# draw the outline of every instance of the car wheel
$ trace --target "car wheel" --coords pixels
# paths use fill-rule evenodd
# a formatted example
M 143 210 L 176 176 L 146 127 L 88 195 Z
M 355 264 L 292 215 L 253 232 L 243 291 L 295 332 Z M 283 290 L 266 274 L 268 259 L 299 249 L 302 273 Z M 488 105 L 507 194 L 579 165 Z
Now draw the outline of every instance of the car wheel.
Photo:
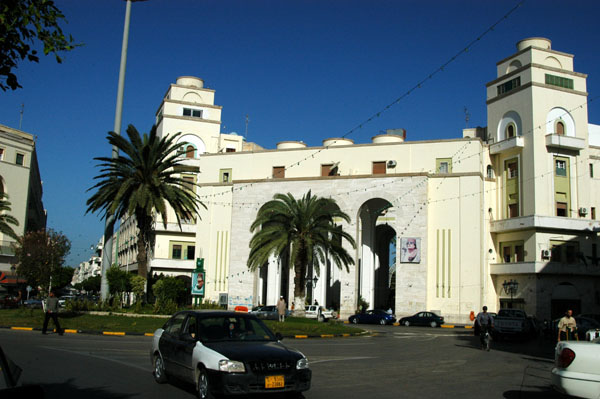
M 437 322 L 433 321 L 430 323 L 430 325 L 432 328 L 436 328 L 437 326 Z
M 385 319 L 381 318 L 383 319 L 380 319 L 380 323 L 381 325 L 385 325 L 387 324 Z
M 410 322 L 407 320 L 403 322 L 404 326 L 409 327 L 410 326 Z
M 213 395 L 211 394 L 210 389 L 208 374 L 205 368 L 203 367 L 199 369 L 197 384 L 197 397 L 200 399 L 212 399 Z
M 359 320 L 358 322 L 358 318 L 354 317 L 356 318 L 354 318 L 351 320 L 353 324 L 358 324 Z
M 167 382 L 168 379 L 164 368 L 164 364 L 162 358 L 159 354 L 155 354 L 154 357 L 154 369 L 153 373 L 155 381 L 160 384 Z

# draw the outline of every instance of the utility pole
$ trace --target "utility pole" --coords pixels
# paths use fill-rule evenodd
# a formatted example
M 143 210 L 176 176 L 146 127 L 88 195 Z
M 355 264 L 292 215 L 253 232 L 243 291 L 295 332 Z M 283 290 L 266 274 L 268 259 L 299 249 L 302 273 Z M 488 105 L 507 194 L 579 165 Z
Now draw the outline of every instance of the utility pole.
M 19 130 L 22 130 L 22 125 L 24 110 L 24 103 L 22 103 L 21 106 L 20 115 Z
M 132 0 L 127 0 L 124 27 L 121 56 L 117 98 L 115 115 L 114 132 L 119 135 L 121 131 L 122 117 L 122 109 L 126 66 L 131 6 Z M 107 214 L 105 225 L 102 257 L 101 270 L 101 298 L 104 302 L 108 297 L 108 284 L 106 274 L 108 269 L 112 264 L 112 253 L 115 216 L 112 214 Z M 112 152 L 112 159 L 118 158 L 118 148 L 113 145 Z

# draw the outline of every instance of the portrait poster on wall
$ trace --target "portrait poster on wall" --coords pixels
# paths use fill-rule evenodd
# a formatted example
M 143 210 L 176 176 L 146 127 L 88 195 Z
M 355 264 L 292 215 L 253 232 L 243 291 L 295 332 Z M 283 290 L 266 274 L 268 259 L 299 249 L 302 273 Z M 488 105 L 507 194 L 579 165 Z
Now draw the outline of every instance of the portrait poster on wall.
M 192 275 L 192 295 L 199 295 L 203 296 L 205 291 L 204 289 L 205 281 L 205 272 L 193 272 Z
M 401 240 L 401 256 L 400 263 L 420 263 L 420 250 L 421 238 L 403 237 Z

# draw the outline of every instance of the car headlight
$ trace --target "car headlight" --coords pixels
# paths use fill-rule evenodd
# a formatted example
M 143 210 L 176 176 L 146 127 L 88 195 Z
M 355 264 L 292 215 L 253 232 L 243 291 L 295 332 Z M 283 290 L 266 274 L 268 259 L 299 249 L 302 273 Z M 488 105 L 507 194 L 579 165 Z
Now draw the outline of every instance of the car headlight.
M 300 370 L 303 369 L 307 369 L 309 368 L 308 359 L 304 357 L 297 361 L 296 368 L 296 369 Z
M 231 373 L 244 373 L 245 371 L 245 367 L 243 362 L 228 360 L 220 360 L 219 363 L 219 370 L 224 372 Z

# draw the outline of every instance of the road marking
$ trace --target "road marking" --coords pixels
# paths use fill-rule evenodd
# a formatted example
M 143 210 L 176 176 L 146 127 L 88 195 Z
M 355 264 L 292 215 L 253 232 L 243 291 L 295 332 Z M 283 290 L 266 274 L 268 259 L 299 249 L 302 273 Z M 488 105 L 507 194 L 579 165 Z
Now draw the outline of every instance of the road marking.
M 153 370 L 150 368 L 146 368 L 135 364 L 122 361 L 103 356 L 94 355 L 90 353 L 85 353 L 59 348 L 54 347 L 42 346 L 42 348 L 70 353 L 78 355 L 83 356 L 99 359 L 116 363 L 130 367 L 136 368 L 145 372 L 150 372 Z
M 115 332 L 105 331 L 101 333 L 104 335 L 119 336 L 125 336 L 125 332 Z
M 328 362 L 340 361 L 353 360 L 375 359 L 378 357 L 344 357 L 346 358 L 331 359 L 327 359 L 312 361 L 309 360 L 309 364 L 321 363 Z

